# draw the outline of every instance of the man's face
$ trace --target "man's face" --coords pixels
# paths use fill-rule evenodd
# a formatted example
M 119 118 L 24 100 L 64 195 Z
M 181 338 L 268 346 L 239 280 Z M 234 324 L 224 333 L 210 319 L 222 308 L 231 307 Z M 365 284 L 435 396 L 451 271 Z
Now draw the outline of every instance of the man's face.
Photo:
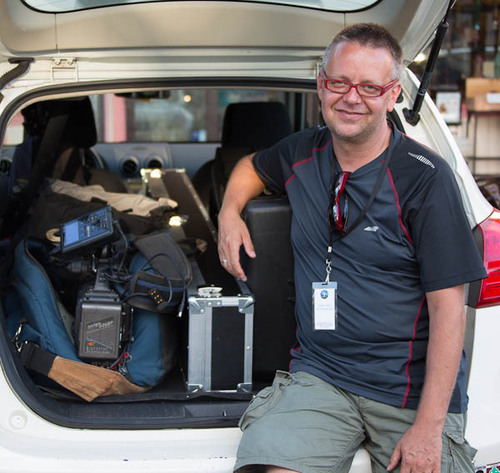
M 386 112 L 392 110 L 402 87 L 399 82 L 382 96 L 378 97 L 361 97 L 355 88 L 351 88 L 346 94 L 334 93 L 325 88 L 323 79 L 338 79 L 347 81 L 354 84 L 365 83 L 385 86 L 393 80 L 393 62 L 392 57 L 387 49 L 365 47 L 357 43 L 344 42 L 338 45 L 332 53 L 325 69 L 326 77 L 321 72 L 316 85 L 321 103 L 323 118 L 335 139 L 353 143 L 362 143 L 384 130 L 386 126 Z

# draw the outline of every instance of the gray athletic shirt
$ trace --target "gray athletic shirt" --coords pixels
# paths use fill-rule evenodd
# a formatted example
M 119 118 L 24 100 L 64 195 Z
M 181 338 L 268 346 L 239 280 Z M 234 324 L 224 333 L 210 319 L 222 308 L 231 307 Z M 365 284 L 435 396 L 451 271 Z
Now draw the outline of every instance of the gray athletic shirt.
M 267 150 L 258 152 L 253 159 L 255 169 L 268 188 L 278 194 L 287 194 L 292 210 L 291 237 L 295 260 L 296 307 L 298 347 L 292 351 L 291 371 L 307 371 L 352 393 L 399 407 L 417 408 L 424 379 L 429 326 L 426 292 L 451 287 L 484 278 L 486 273 L 466 219 L 458 189 L 450 168 L 445 161 L 430 150 L 396 130 L 392 132 L 390 161 L 375 199 L 361 223 L 346 236 L 333 244 L 332 272 L 329 279 L 338 283 L 337 295 L 338 315 L 336 331 L 313 330 L 312 305 L 312 283 L 326 280 L 325 263 L 329 241 L 328 213 L 332 180 L 341 170 L 334 156 L 331 135 L 327 127 L 316 127 L 292 135 Z M 345 188 L 349 207 L 348 228 L 364 208 L 375 186 L 387 154 L 387 149 L 381 156 L 350 174 Z M 449 412 L 464 412 L 467 406 L 465 370 L 465 354 L 463 354 L 456 386 L 450 404 Z

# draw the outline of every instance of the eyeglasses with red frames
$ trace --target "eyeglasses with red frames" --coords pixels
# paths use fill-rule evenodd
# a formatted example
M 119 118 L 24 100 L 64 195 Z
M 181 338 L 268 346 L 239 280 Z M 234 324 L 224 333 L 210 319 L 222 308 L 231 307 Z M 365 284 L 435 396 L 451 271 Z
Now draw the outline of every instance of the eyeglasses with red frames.
M 337 177 L 333 186 L 330 205 L 329 208 L 329 223 L 330 231 L 342 235 L 346 234 L 346 226 L 348 218 L 348 202 L 347 195 L 345 195 L 343 208 L 341 211 L 341 197 L 344 192 L 346 184 L 350 174 L 350 172 L 341 172 Z
M 376 85 L 377 84 L 362 83 L 354 84 L 348 81 L 337 79 L 330 79 L 326 78 L 326 74 L 323 69 L 323 83 L 325 88 L 331 92 L 341 94 L 346 94 L 353 88 L 355 88 L 358 94 L 362 97 L 375 98 L 383 95 L 393 87 L 395 86 L 399 79 L 395 79 L 384 86 Z

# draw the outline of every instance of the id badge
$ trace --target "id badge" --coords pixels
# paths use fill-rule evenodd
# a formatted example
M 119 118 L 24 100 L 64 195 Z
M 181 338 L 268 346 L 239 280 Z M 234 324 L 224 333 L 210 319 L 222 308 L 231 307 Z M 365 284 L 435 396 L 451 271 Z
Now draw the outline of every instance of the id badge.
M 337 282 L 312 282 L 313 296 L 313 326 L 314 330 L 336 330 L 337 312 Z

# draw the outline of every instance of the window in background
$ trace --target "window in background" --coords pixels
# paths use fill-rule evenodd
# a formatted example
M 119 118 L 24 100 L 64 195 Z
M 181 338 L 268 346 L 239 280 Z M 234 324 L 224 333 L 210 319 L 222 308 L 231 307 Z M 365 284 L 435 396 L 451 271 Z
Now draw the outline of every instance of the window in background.
M 96 118 L 99 142 L 220 142 L 224 113 L 228 104 L 238 102 L 279 101 L 286 104 L 291 112 L 291 118 L 294 123 L 296 108 L 296 96 L 303 97 L 303 110 L 298 112 L 303 118 L 296 128 L 315 125 L 319 123 L 317 99 L 316 93 L 293 94 L 270 90 L 222 89 L 212 89 L 178 90 L 142 93 L 97 95 L 91 98 Z

